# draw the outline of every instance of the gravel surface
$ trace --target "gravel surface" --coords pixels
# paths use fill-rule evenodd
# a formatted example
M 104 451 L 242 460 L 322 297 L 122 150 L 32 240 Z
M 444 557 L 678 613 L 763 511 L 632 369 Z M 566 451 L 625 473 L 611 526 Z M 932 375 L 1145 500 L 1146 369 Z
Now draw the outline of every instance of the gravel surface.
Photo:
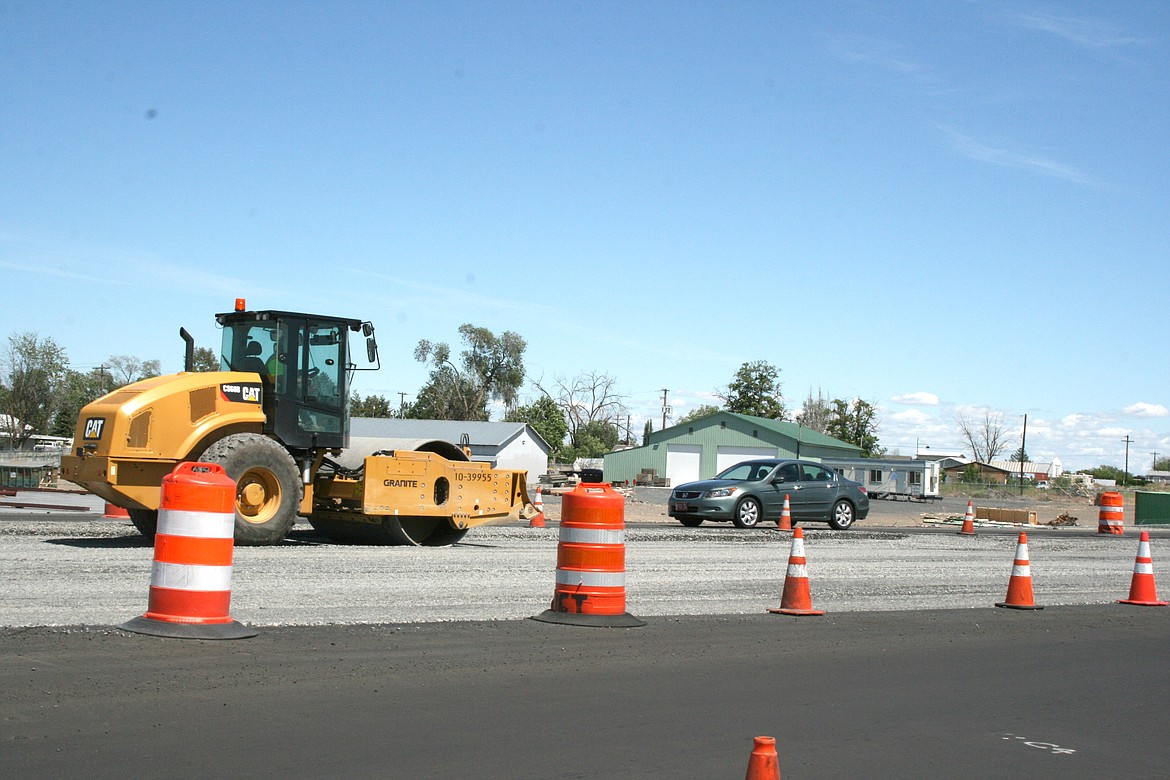
M 416 622 L 524 618 L 547 608 L 553 592 L 559 530 L 552 521 L 546 529 L 510 526 L 475 528 L 462 543 L 449 548 L 361 547 L 333 545 L 299 524 L 285 544 L 269 547 L 240 547 L 235 550 L 232 615 L 254 626 Z M 961 537 L 949 529 L 859 527 L 842 533 L 809 525 L 805 534 L 814 607 L 834 611 L 985 607 L 1004 598 L 1016 542 L 1015 530 L 982 530 L 974 537 Z M 145 611 L 153 550 L 126 521 L 47 517 L 21 519 L 0 517 L 0 567 L 8 574 L 0 605 L 0 626 L 117 625 Z M 746 531 L 723 525 L 687 529 L 673 522 L 627 520 L 626 555 L 628 609 L 634 615 L 751 614 L 779 604 L 792 536 L 773 527 Z M 1127 596 L 1137 546 L 1132 531 L 1123 538 L 1074 530 L 1036 529 L 1030 537 L 1034 589 L 1040 605 L 1103 603 Z

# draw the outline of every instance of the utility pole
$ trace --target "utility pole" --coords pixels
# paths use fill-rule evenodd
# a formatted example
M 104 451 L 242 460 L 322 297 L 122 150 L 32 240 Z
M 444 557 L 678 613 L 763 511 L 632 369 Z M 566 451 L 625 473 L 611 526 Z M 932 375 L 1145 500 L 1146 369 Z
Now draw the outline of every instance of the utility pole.
M 1152 456 L 1153 460 L 1152 461 L 1151 471 L 1157 470 L 1158 455 L 1157 451 L 1153 451 Z
M 400 401 L 399 420 L 403 417 L 405 410 L 405 398 L 408 394 L 399 390 L 398 394 L 400 395 Z
M 666 429 L 666 422 L 668 414 L 671 412 L 671 408 L 667 404 L 669 390 L 664 388 L 662 391 L 663 395 L 662 406 L 662 429 Z
M 103 396 L 105 393 L 104 373 L 112 367 L 101 364 L 96 369 L 99 374 L 99 391 Z
M 1125 466 L 1123 476 L 1123 481 L 1126 486 L 1128 486 L 1128 480 L 1129 476 L 1128 471 L 1128 455 L 1129 445 L 1134 442 L 1127 434 L 1124 440 L 1125 445 Z
M 1025 414 L 1023 418 L 1023 428 L 1020 455 L 1021 453 L 1020 468 L 1020 482 L 1019 491 L 1022 498 L 1024 489 L 1024 469 L 1026 450 L 1026 435 L 1027 415 Z

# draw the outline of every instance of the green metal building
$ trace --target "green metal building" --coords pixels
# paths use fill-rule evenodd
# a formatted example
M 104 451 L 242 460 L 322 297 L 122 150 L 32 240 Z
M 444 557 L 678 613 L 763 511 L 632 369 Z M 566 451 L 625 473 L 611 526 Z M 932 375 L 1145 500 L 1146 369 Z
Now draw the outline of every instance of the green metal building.
M 665 476 L 671 486 L 711 477 L 728 467 L 744 460 L 763 457 L 798 457 L 818 461 L 822 458 L 859 458 L 861 448 L 794 423 L 727 412 L 720 412 L 652 433 L 643 446 L 609 453 L 604 456 L 604 479 L 608 482 L 631 482 L 652 468 L 659 477 Z

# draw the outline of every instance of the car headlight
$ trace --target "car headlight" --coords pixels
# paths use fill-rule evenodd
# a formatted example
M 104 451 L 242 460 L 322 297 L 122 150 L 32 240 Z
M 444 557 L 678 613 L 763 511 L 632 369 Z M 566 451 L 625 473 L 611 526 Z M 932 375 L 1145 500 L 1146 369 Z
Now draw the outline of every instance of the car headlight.
M 738 490 L 738 488 L 732 487 L 723 487 L 709 490 L 707 494 L 707 498 L 715 498 L 733 496 Z

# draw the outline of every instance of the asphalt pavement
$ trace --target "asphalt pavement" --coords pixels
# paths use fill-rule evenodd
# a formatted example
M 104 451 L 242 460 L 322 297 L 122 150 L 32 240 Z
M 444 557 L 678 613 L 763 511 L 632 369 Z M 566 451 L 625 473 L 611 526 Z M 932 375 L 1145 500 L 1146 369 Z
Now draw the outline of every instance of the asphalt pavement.
M 755 735 L 775 736 L 784 780 L 803 778 L 1165 778 L 1167 774 L 1170 609 L 1102 605 L 1027 612 L 991 609 L 845 613 L 803 618 L 767 615 L 651 617 L 640 629 L 579 628 L 522 620 L 387 625 L 267 628 L 253 639 L 219 642 L 159 639 L 107 629 L 10 629 L 0 633 L 0 767 L 7 778 L 221 777 L 345 778 L 742 778 Z

